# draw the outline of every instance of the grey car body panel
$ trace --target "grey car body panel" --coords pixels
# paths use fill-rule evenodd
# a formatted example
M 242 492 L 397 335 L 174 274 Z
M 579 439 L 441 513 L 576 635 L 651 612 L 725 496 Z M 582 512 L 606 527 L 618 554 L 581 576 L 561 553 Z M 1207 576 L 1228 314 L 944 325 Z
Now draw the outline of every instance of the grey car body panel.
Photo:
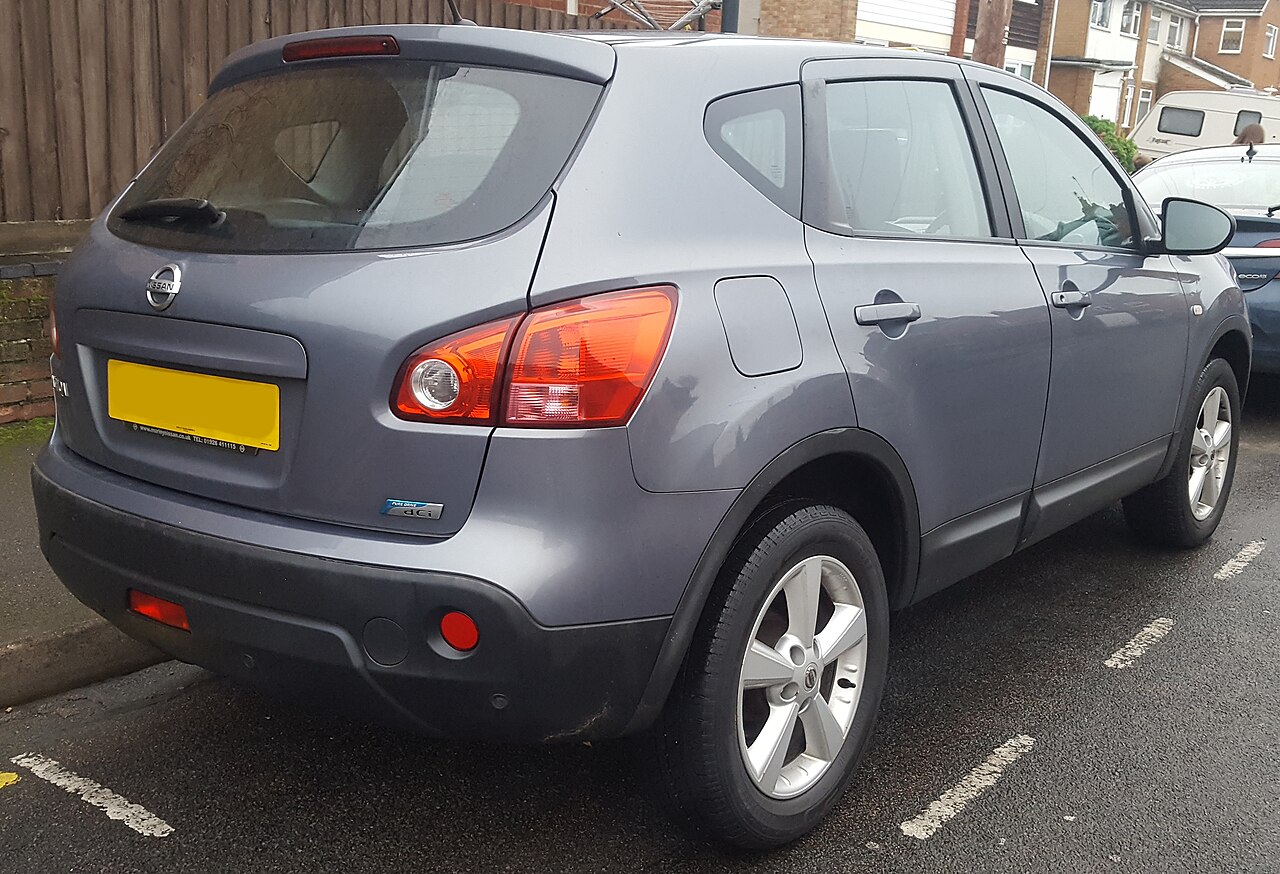
M 726 278 L 716 283 L 714 293 L 734 365 L 743 376 L 761 376 L 792 369 L 801 365 L 803 352 L 795 317 L 783 286 L 771 276 Z
M 404 421 L 392 414 L 388 401 L 398 370 L 409 355 L 427 342 L 496 317 L 523 312 L 526 292 L 552 212 L 551 195 L 529 217 L 509 231 L 481 242 L 413 251 L 384 251 L 280 256 L 235 256 L 155 250 L 115 238 L 98 222 L 61 272 L 57 302 L 59 325 L 78 354 L 62 356 L 60 377 L 73 388 L 60 411 L 66 443 L 84 458 L 127 475 L 227 503 L 296 517 L 423 535 L 456 533 L 466 519 L 479 479 L 492 428 Z M 225 360 L 213 372 L 236 378 L 275 381 L 281 391 L 281 450 L 245 456 L 131 431 L 126 424 L 108 419 L 105 410 L 105 362 L 112 354 L 94 346 L 96 315 L 81 329 L 81 310 L 109 310 L 154 323 L 150 332 L 133 327 L 135 341 L 161 331 L 167 322 L 206 323 L 209 340 L 216 334 Z M 307 349 L 306 379 L 286 377 L 260 354 L 261 333 L 283 336 Z M 172 261 L 183 268 L 183 290 L 162 314 L 151 310 L 144 292 L 147 279 L 156 268 Z M 443 503 L 440 519 L 383 516 L 380 511 L 387 499 Z M 159 366 L 195 366 L 189 354 L 171 343 L 132 357 Z M 179 327 L 175 338 L 194 329 Z
M 612 76 L 615 52 L 608 44 L 561 35 L 497 28 L 473 28 L 439 25 L 377 25 L 295 33 L 259 42 L 231 54 L 209 85 L 209 95 L 242 80 L 287 69 L 291 65 L 283 60 L 282 51 L 287 44 L 303 40 L 336 37 L 390 35 L 398 41 L 400 59 L 457 62 L 522 70 L 577 79 L 602 84 Z M 322 62 L 342 64 L 342 58 Z M 293 62 L 296 67 L 317 62 Z

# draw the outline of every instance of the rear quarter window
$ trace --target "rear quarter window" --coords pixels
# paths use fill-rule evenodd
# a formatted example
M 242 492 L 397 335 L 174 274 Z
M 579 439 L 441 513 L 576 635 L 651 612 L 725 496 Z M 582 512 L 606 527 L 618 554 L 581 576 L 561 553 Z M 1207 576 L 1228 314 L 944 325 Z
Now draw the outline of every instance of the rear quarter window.
M 127 192 L 107 222 L 114 234 L 141 243 L 180 250 L 237 253 L 337 251 L 431 246 L 487 237 L 516 223 L 544 197 L 569 158 L 602 91 L 598 85 L 543 74 L 415 61 L 379 59 L 284 71 L 238 83 L 216 93 L 177 134 Z M 141 204 L 170 199 L 207 200 L 227 216 L 217 226 L 182 216 L 127 220 L 121 216 Z
M 1205 117 L 1205 112 L 1198 110 L 1194 110 L 1176 107 L 1163 107 L 1157 125 L 1159 132 L 1183 136 L 1196 137 L 1201 135 Z
M 709 143 L 718 156 L 773 203 L 794 217 L 799 218 L 801 205 L 802 122 L 800 89 L 798 85 L 787 85 L 723 97 L 710 104 L 704 117 L 704 132 Z

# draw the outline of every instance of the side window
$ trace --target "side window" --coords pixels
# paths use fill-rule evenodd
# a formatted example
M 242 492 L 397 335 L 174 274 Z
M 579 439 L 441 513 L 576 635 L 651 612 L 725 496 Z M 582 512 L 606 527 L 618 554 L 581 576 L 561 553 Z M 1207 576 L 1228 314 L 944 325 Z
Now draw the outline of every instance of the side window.
M 1257 111 L 1242 110 L 1238 112 L 1236 121 L 1233 132 L 1234 136 L 1238 136 L 1243 133 L 1245 129 L 1251 125 L 1258 124 L 1262 121 L 1262 114 Z
M 1202 131 L 1205 115 L 1204 111 L 1173 107 L 1164 107 L 1161 111 L 1158 123 L 1159 132 L 1192 137 L 1199 137 Z
M 704 133 L 714 152 L 748 182 L 783 210 L 798 218 L 801 204 L 802 126 L 800 89 L 798 85 L 788 85 L 728 96 L 709 104 L 704 120 Z
M 828 150 L 830 172 L 826 185 L 826 215 L 805 215 L 808 220 L 836 233 L 891 233 L 972 238 L 992 236 L 991 222 L 970 139 L 950 84 L 920 80 L 831 82 L 826 89 L 827 142 L 813 145 Z
M 1011 173 L 1028 239 L 1088 246 L 1135 247 L 1131 216 L 1125 204 L 1124 190 L 1105 163 L 1080 135 L 1055 115 L 1039 105 L 1010 93 L 983 87 L 983 93 L 994 120 L 997 134 Z

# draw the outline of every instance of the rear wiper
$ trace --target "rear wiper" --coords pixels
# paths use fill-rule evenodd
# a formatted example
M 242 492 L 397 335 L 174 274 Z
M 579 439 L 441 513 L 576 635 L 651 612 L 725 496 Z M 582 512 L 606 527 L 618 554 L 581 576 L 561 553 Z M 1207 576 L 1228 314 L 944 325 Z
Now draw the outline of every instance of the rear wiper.
M 1280 211 L 1280 205 L 1274 205 L 1276 206 L 1269 207 L 1266 211 L 1266 215 L 1268 218 L 1273 217 L 1275 212 Z
M 197 222 L 201 221 L 210 226 L 216 226 L 226 219 L 226 213 L 218 209 L 207 200 L 194 198 L 163 198 L 146 201 L 130 208 L 120 214 L 119 218 L 125 221 L 176 220 Z

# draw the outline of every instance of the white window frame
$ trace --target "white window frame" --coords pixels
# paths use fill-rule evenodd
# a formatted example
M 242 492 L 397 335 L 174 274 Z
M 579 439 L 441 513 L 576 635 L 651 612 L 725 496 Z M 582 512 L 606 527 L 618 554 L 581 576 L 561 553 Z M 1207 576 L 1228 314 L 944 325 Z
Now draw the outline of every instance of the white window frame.
M 1033 77 L 1033 65 L 1029 63 L 1017 61 L 1010 61 L 1005 63 L 1004 70 L 1014 75 L 1030 81 Z
M 1274 59 L 1276 56 L 1277 42 L 1280 37 L 1280 28 L 1275 25 L 1268 24 L 1266 28 L 1266 34 L 1263 52 L 1263 57 L 1269 59 Z
M 1166 47 L 1182 52 L 1185 48 L 1185 34 L 1184 25 L 1186 20 L 1181 15 L 1171 14 L 1169 21 L 1169 26 L 1165 42 Z
M 1090 27 L 1101 30 L 1110 31 L 1112 16 L 1112 0 L 1091 0 L 1090 9 Z
M 1163 20 L 1163 16 L 1161 10 L 1153 7 L 1150 14 L 1150 18 L 1147 35 L 1147 41 L 1152 44 L 1160 44 L 1160 31 Z
M 1224 19 L 1220 37 L 1219 54 L 1241 54 L 1243 49 L 1246 23 L 1244 19 Z M 1238 36 L 1238 47 L 1234 49 L 1225 48 L 1226 38 L 1230 34 Z
M 1143 9 L 1143 3 L 1139 0 L 1125 0 L 1121 15 L 1120 34 L 1135 37 L 1139 36 Z
M 1135 128 L 1149 113 L 1154 100 L 1153 89 L 1141 88 L 1138 93 L 1137 110 L 1134 123 Z

